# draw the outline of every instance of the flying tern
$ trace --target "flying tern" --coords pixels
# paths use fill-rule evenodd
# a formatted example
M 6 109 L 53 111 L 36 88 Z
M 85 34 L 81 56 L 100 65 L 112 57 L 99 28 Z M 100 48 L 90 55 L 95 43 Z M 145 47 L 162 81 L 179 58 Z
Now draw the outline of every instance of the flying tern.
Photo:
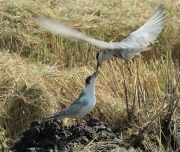
M 44 28 L 50 32 L 54 34 L 63 36 L 73 41 L 83 41 L 87 42 L 91 44 L 102 48 L 103 49 L 99 51 L 96 56 L 97 62 L 97 66 L 96 70 L 98 70 L 98 68 L 102 63 L 102 62 L 110 59 L 114 57 L 116 58 L 120 58 L 126 60 L 132 59 L 135 55 L 140 55 L 141 52 L 150 50 L 151 48 L 152 47 L 147 47 L 152 43 L 154 43 L 158 35 L 162 30 L 164 24 L 166 20 L 166 15 L 162 13 L 164 9 L 164 7 L 163 6 L 159 6 L 159 8 L 155 11 L 153 15 L 145 24 L 135 31 L 133 32 L 126 38 L 120 42 L 107 42 L 91 38 L 84 34 L 73 29 L 62 23 L 57 22 L 49 18 L 42 17 L 38 16 L 35 17 L 36 21 Z
M 86 87 L 77 99 L 68 107 L 64 109 L 53 114 L 49 117 L 46 119 L 55 118 L 71 118 L 80 119 L 84 117 L 87 114 L 92 111 L 95 106 L 96 102 L 95 91 L 95 84 L 96 78 L 98 74 L 98 72 L 96 72 L 86 78 L 85 83 L 86 83 Z

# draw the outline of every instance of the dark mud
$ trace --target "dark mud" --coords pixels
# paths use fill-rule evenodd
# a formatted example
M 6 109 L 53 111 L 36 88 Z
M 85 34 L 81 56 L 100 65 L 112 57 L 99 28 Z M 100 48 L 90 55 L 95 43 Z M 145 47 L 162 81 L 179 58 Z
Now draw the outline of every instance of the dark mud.
M 31 124 L 30 128 L 26 129 L 23 133 L 23 136 L 18 141 L 14 143 L 11 149 L 12 150 L 16 152 L 48 152 L 52 150 L 53 151 L 57 150 L 58 151 L 73 151 L 80 150 L 85 151 L 83 150 L 94 151 L 110 151 L 114 149 L 119 151 L 121 148 L 120 149 L 119 144 L 121 141 L 119 135 L 120 134 L 114 134 L 110 128 L 109 129 L 108 124 L 104 123 L 105 124 L 99 123 L 98 119 L 91 117 L 88 122 L 83 122 L 82 126 L 76 124 L 69 126 L 65 125 L 64 126 L 62 121 L 57 119 L 44 121 L 40 122 L 41 121 L 33 121 Z

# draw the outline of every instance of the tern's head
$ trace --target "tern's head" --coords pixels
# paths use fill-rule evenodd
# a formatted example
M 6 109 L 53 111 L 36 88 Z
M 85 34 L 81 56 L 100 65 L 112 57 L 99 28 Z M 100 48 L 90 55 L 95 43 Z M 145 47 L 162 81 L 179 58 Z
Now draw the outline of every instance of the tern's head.
M 96 72 L 98 69 L 100 65 L 101 67 L 102 62 L 103 62 L 112 58 L 113 58 L 112 53 L 112 49 L 104 49 L 102 50 L 101 50 L 97 53 L 96 57 L 97 61 L 97 65 Z
M 100 72 L 96 72 L 86 78 L 85 82 L 86 84 L 86 86 L 93 84 L 95 82 L 96 78 L 99 73 Z

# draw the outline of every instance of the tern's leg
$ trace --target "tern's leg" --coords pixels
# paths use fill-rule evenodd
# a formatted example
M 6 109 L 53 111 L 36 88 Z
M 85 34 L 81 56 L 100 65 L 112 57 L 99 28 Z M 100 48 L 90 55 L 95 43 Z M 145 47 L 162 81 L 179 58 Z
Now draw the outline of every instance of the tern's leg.
M 82 129 L 83 127 L 84 129 L 84 124 L 82 122 L 83 119 L 82 118 L 78 119 L 80 120 L 76 119 L 77 125 L 78 126 Z
M 126 66 L 129 71 L 131 76 L 132 76 L 132 72 L 131 67 L 130 69 L 131 65 L 131 62 L 127 60 L 125 60 Z M 130 66 L 129 65 L 130 63 Z

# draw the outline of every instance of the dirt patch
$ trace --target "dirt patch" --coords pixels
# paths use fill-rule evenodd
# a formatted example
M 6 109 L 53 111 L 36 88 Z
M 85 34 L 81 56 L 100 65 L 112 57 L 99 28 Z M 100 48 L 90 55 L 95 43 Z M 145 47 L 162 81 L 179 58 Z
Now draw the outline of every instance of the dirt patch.
M 31 124 L 30 128 L 26 129 L 23 133 L 23 136 L 18 141 L 14 143 L 11 149 L 15 151 L 16 152 L 48 152 L 51 150 L 66 151 L 83 150 L 97 151 L 108 151 L 114 149 L 119 149 L 120 150 L 119 144 L 121 141 L 119 134 L 114 134 L 110 128 L 109 129 L 108 124 L 104 123 L 99 123 L 99 120 L 93 117 L 91 117 L 88 122 L 83 122 L 82 127 L 78 124 L 74 124 L 70 126 L 65 125 L 64 126 L 62 121 L 58 119 L 43 121 L 42 122 L 38 121 L 33 121 Z

